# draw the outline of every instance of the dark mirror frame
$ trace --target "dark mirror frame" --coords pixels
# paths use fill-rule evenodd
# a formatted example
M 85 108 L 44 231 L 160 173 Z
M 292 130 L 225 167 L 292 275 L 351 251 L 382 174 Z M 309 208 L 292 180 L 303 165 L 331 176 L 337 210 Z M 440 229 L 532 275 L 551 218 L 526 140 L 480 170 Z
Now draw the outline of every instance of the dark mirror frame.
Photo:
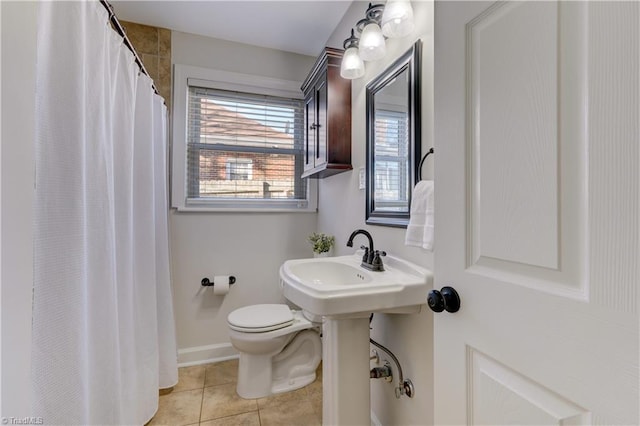
M 409 222 L 409 211 L 411 203 L 411 194 L 413 187 L 420 179 L 418 168 L 421 154 L 421 86 L 420 82 L 421 74 L 421 41 L 417 40 L 412 47 L 366 86 L 366 209 L 366 224 L 406 228 Z M 391 83 L 399 75 L 407 69 L 409 83 L 407 88 L 408 94 L 409 128 L 409 168 L 410 172 L 409 181 L 408 208 L 407 212 L 400 212 L 376 211 L 375 195 L 374 154 L 373 144 L 375 143 L 375 94 Z

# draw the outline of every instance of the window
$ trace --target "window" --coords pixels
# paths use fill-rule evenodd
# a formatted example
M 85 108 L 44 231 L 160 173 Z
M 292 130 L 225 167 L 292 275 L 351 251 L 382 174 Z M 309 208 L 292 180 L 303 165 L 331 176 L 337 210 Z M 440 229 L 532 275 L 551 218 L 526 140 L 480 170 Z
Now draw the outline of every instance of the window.
M 306 179 L 301 178 L 303 170 L 303 102 L 298 83 L 287 82 L 293 90 L 272 89 L 275 80 L 281 87 L 283 81 L 176 65 L 176 93 L 174 143 L 172 202 L 174 206 L 184 210 L 227 209 L 315 210 L 315 202 L 309 202 L 315 195 Z M 184 95 L 183 110 L 179 109 L 179 88 Z M 213 74 L 214 80 L 200 79 L 204 74 Z M 184 123 L 177 117 L 184 117 Z M 195 73 L 195 78 L 188 77 Z M 183 140 L 183 144 L 175 142 Z
M 226 180 L 252 180 L 253 159 L 232 158 L 227 160 L 226 167 Z
M 406 113 L 387 110 L 376 110 L 375 133 L 376 137 L 375 146 L 375 190 L 376 208 L 388 211 L 403 211 L 407 206 L 409 194 L 408 145 L 408 118 Z

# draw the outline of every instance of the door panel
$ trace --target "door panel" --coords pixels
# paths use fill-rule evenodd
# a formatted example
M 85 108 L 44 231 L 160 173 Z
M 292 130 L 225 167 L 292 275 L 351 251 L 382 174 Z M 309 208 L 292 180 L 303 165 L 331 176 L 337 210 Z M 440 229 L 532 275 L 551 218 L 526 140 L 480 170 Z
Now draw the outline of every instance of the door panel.
M 314 168 L 314 162 L 315 162 L 317 138 L 316 131 L 316 114 L 315 103 L 316 105 L 315 91 L 314 95 L 310 96 L 305 99 L 305 129 L 304 142 L 305 144 L 304 171 L 306 171 Z
M 590 414 L 583 409 L 505 366 L 499 362 L 490 358 L 478 351 L 468 348 L 468 365 L 470 389 L 468 401 L 470 424 L 495 425 L 511 425 L 518 424 L 541 425 L 581 425 L 590 423 Z
M 328 135 L 327 104 L 327 78 L 325 73 L 325 77 L 321 78 L 319 85 L 316 89 L 317 107 L 317 121 L 319 126 L 317 129 L 317 141 L 316 150 L 315 167 L 317 167 L 327 163 L 327 147 L 328 143 L 327 139 Z
M 580 108 L 586 79 L 586 51 L 582 36 L 586 27 L 586 3 L 519 2 L 493 4 L 468 23 L 465 28 L 467 52 L 465 77 L 469 95 L 467 100 L 469 172 L 467 186 L 469 208 L 467 212 L 469 257 L 467 266 L 478 274 L 553 293 L 584 300 L 588 290 L 584 271 L 586 262 L 586 198 L 578 196 L 585 193 L 587 109 Z
M 558 82 L 558 60 L 557 38 L 558 5 L 553 3 L 533 4 L 532 3 L 496 3 L 467 25 L 467 85 L 470 91 L 468 110 L 471 148 L 469 152 L 474 166 L 469 184 L 474 202 L 472 216 L 473 231 L 474 262 L 479 256 L 555 270 L 559 268 L 558 162 L 558 101 L 556 89 Z
M 435 287 L 454 286 L 462 298 L 461 310 L 454 314 L 442 313 L 435 316 L 435 424 L 639 424 L 638 325 L 638 300 L 640 233 L 639 117 L 640 113 L 640 3 L 546 2 L 438 2 L 435 9 L 435 133 L 439 163 L 435 170 L 436 194 Z

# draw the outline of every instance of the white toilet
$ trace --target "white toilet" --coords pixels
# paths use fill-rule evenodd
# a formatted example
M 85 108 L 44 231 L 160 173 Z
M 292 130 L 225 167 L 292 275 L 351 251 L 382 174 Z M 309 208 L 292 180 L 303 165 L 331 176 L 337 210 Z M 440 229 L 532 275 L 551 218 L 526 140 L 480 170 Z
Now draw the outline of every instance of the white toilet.
M 237 388 L 237 392 L 242 398 L 253 399 L 298 389 L 313 382 L 316 377 L 316 370 L 322 358 L 322 348 L 319 330 L 321 319 L 302 311 L 296 311 L 283 304 L 260 304 L 243 307 L 233 311 L 227 316 L 231 343 L 240 354 Z

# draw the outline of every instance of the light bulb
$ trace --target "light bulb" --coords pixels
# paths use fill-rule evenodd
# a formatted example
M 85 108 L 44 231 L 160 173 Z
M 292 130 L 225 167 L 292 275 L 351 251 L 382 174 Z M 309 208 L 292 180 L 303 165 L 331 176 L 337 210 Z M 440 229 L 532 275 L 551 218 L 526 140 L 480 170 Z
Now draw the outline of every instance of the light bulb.
M 364 64 L 358 53 L 358 49 L 355 47 L 349 47 L 345 52 L 342 59 L 340 74 L 342 78 L 349 79 L 354 79 L 362 77 L 364 74 Z
M 389 0 L 385 6 L 381 21 L 382 33 L 389 38 L 397 38 L 409 35 L 414 30 L 413 11 L 410 0 Z
M 380 59 L 386 54 L 386 48 L 383 34 L 378 24 L 374 22 L 370 22 L 364 27 L 359 43 L 359 54 L 363 61 L 372 61 Z

